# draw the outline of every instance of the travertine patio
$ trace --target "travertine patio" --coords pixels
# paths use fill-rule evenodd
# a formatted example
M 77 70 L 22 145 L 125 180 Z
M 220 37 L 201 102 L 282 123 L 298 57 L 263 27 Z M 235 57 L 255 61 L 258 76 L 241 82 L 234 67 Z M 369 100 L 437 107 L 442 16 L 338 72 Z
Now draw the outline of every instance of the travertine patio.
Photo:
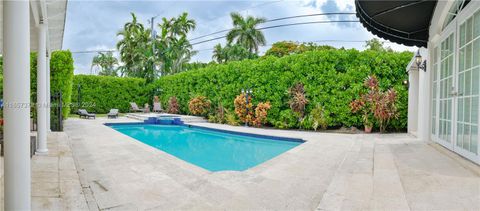
M 49 150 L 46 155 L 35 155 L 31 160 L 31 170 L 32 182 L 31 186 L 32 206 L 32 210 L 88 210 L 86 199 L 79 180 L 71 149 L 68 142 L 68 138 L 66 134 L 62 132 L 53 132 L 48 135 L 48 146 Z M 4 197 L 3 186 L 4 182 L 3 165 L 3 156 L 0 163 L 1 179 L 1 202 L 0 209 L 4 210 L 3 201 Z
M 240 210 L 253 209 L 298 210 L 375 209 L 400 210 L 439 209 L 443 210 L 460 209 L 480 209 L 480 167 L 465 160 L 435 144 L 424 143 L 406 134 L 368 135 L 350 135 L 237 127 L 204 123 L 192 123 L 204 126 L 253 133 L 302 138 L 307 142 L 265 163 L 243 172 L 209 172 L 144 144 L 103 125 L 106 122 L 125 122 L 134 120 L 123 118 L 113 120 L 100 118 L 96 120 L 70 119 L 65 122 L 65 132 L 73 152 L 83 191 L 80 193 L 88 203 L 89 209 L 147 210 L 174 209 L 217 210 L 231 209 Z M 66 197 L 61 190 L 60 197 Z M 51 181 L 45 178 L 45 182 Z

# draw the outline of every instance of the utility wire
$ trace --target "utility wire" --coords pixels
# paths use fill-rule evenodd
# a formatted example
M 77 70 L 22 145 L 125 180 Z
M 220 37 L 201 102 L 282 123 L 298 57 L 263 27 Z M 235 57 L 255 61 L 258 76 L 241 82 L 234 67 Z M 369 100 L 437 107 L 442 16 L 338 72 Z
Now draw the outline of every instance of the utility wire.
M 353 15 L 357 13 L 341 12 L 336 12 L 334 13 L 320 13 L 301 15 L 291 16 L 279 18 L 271 19 L 266 21 L 265 23 L 269 22 L 273 22 L 277 21 L 290 19 L 307 17 L 320 16 L 339 15 Z M 189 41 L 191 41 L 199 39 L 213 35 L 225 32 L 232 30 L 232 28 L 228 29 L 222 30 L 205 35 L 204 35 L 190 39 Z
M 339 40 L 331 39 L 329 40 L 323 40 L 305 41 L 297 42 L 301 44 L 308 43 L 327 43 L 331 42 L 344 43 L 364 43 L 368 41 L 369 40 Z M 194 51 L 202 52 L 205 51 L 211 51 L 215 49 L 213 48 L 208 48 L 206 49 L 199 49 Z M 269 47 L 274 45 L 272 44 L 268 44 L 263 46 L 261 47 Z M 392 42 L 386 41 L 383 43 L 394 43 Z
M 75 51 L 70 53 L 75 54 L 84 54 L 93 53 L 108 52 L 115 52 L 119 50 L 91 50 L 89 51 Z
M 320 13 L 310 14 L 291 16 L 284 17 L 267 20 L 266 22 L 271 22 L 290 19 L 306 17 L 320 16 L 337 15 L 352 15 L 356 13 L 342 12 L 333 12 L 331 13 Z M 311 22 L 297 23 L 279 25 L 260 28 L 259 29 L 259 30 L 272 28 L 276 28 L 285 26 L 300 25 L 309 24 L 320 23 L 324 23 L 321 21 L 315 21 Z M 97 51 L 80 51 L 72 52 L 72 54 L 85 54 L 101 52 L 115 52 L 119 50 L 99 50 Z M 189 41 L 191 41 L 217 34 L 230 31 L 232 29 L 227 29 L 215 32 L 190 39 Z M 223 37 L 219 37 L 199 42 L 192 44 L 193 45 L 211 41 L 221 39 L 227 37 L 225 36 L 221 36 Z M 279 1 L 275 1 L 273 2 L 269 2 L 256 6 L 258 7 L 262 6 L 268 3 L 272 3 L 281 2 Z M 347 21 L 350 22 L 359 22 L 357 21 Z M 338 22 L 336 21 L 329 21 L 332 22 Z M 344 22 L 342 21 L 337 21 L 340 22 Z
M 302 22 L 287 24 L 282 24 L 278 25 L 270 26 L 265 27 L 257 28 L 259 30 L 263 30 L 267 29 L 283 27 L 289 26 L 302 25 L 311 24 L 330 23 L 356 23 L 360 21 L 348 20 L 341 20 L 339 21 L 316 21 L 306 22 Z M 190 44 L 193 45 L 191 46 L 195 45 L 212 41 L 224 38 L 226 38 L 226 35 L 218 37 L 217 37 L 210 39 Z

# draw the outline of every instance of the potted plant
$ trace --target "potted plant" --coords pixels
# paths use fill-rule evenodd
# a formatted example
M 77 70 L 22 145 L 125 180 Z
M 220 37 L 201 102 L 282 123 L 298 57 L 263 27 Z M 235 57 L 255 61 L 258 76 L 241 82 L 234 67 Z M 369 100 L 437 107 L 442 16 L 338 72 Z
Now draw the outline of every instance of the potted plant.
M 380 90 L 378 80 L 375 76 L 370 76 L 365 79 L 364 85 L 368 88 L 368 92 L 364 94 L 360 94 L 360 97 L 350 103 L 350 107 L 354 113 L 362 112 L 365 130 L 366 133 L 370 133 L 376 120 L 380 127 L 380 132 L 384 132 L 390 120 L 397 117 L 396 102 L 397 96 L 396 91 L 392 88 L 385 92 Z
M 364 131 L 367 133 L 371 133 L 371 132 L 373 128 L 374 121 L 371 103 L 365 100 L 367 99 L 365 98 L 363 94 L 360 98 L 355 100 L 350 103 L 350 106 L 352 110 L 352 112 L 357 113 L 361 112 L 362 114 L 362 118 L 364 126 Z

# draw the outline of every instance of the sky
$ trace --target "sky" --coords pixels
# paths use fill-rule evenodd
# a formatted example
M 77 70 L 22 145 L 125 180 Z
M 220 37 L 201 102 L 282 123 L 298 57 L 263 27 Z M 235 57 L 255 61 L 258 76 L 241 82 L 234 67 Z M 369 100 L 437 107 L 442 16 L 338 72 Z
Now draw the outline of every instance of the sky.
M 238 12 L 243 15 L 249 15 L 271 19 L 291 16 L 332 12 L 355 12 L 354 0 L 272 0 L 266 1 L 228 0 L 181 0 L 131 1 L 125 0 L 113 1 L 69 0 L 68 4 L 64 38 L 63 43 L 63 49 L 69 49 L 73 53 L 75 64 L 75 74 L 91 74 L 91 62 L 96 53 L 84 53 L 93 51 L 116 50 L 116 44 L 119 39 L 116 35 L 126 22 L 130 21 L 132 12 L 136 14 L 139 21 L 146 26 L 150 26 L 148 21 L 151 17 L 158 16 L 155 26 L 162 17 L 175 17 L 184 12 L 188 13 L 190 18 L 194 19 L 197 25 L 195 30 L 188 34 L 189 39 L 232 28 L 232 24 L 229 14 L 233 12 Z M 375 37 L 358 23 L 322 23 L 284 27 L 262 30 L 267 40 L 267 45 L 260 48 L 261 55 L 274 43 L 280 41 L 313 42 L 330 45 L 336 47 L 355 48 L 363 51 L 365 45 L 364 41 Z M 358 20 L 354 15 L 343 15 L 341 16 L 320 16 L 292 19 L 265 23 L 260 27 L 292 23 L 327 20 Z M 192 48 L 198 51 L 197 55 L 192 58 L 192 62 L 198 61 L 207 62 L 211 61 L 213 46 L 219 43 L 225 44 L 225 38 L 196 45 Z M 398 51 L 414 51 L 414 48 L 387 42 L 384 44 Z M 192 40 L 191 43 L 209 39 L 224 35 L 225 34 L 217 34 L 201 39 Z M 114 51 L 114 55 L 118 57 L 118 53 Z

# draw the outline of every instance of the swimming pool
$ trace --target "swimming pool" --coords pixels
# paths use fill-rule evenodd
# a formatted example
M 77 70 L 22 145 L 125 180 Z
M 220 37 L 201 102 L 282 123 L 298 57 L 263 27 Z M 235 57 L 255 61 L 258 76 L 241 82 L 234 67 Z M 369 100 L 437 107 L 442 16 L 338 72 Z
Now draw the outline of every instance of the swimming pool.
M 299 139 L 282 138 L 232 132 L 193 126 L 141 124 L 106 124 L 114 129 L 139 141 L 168 153 L 178 158 L 210 171 L 223 171 L 227 170 L 240 171 L 246 170 L 271 159 L 303 143 L 303 141 Z

